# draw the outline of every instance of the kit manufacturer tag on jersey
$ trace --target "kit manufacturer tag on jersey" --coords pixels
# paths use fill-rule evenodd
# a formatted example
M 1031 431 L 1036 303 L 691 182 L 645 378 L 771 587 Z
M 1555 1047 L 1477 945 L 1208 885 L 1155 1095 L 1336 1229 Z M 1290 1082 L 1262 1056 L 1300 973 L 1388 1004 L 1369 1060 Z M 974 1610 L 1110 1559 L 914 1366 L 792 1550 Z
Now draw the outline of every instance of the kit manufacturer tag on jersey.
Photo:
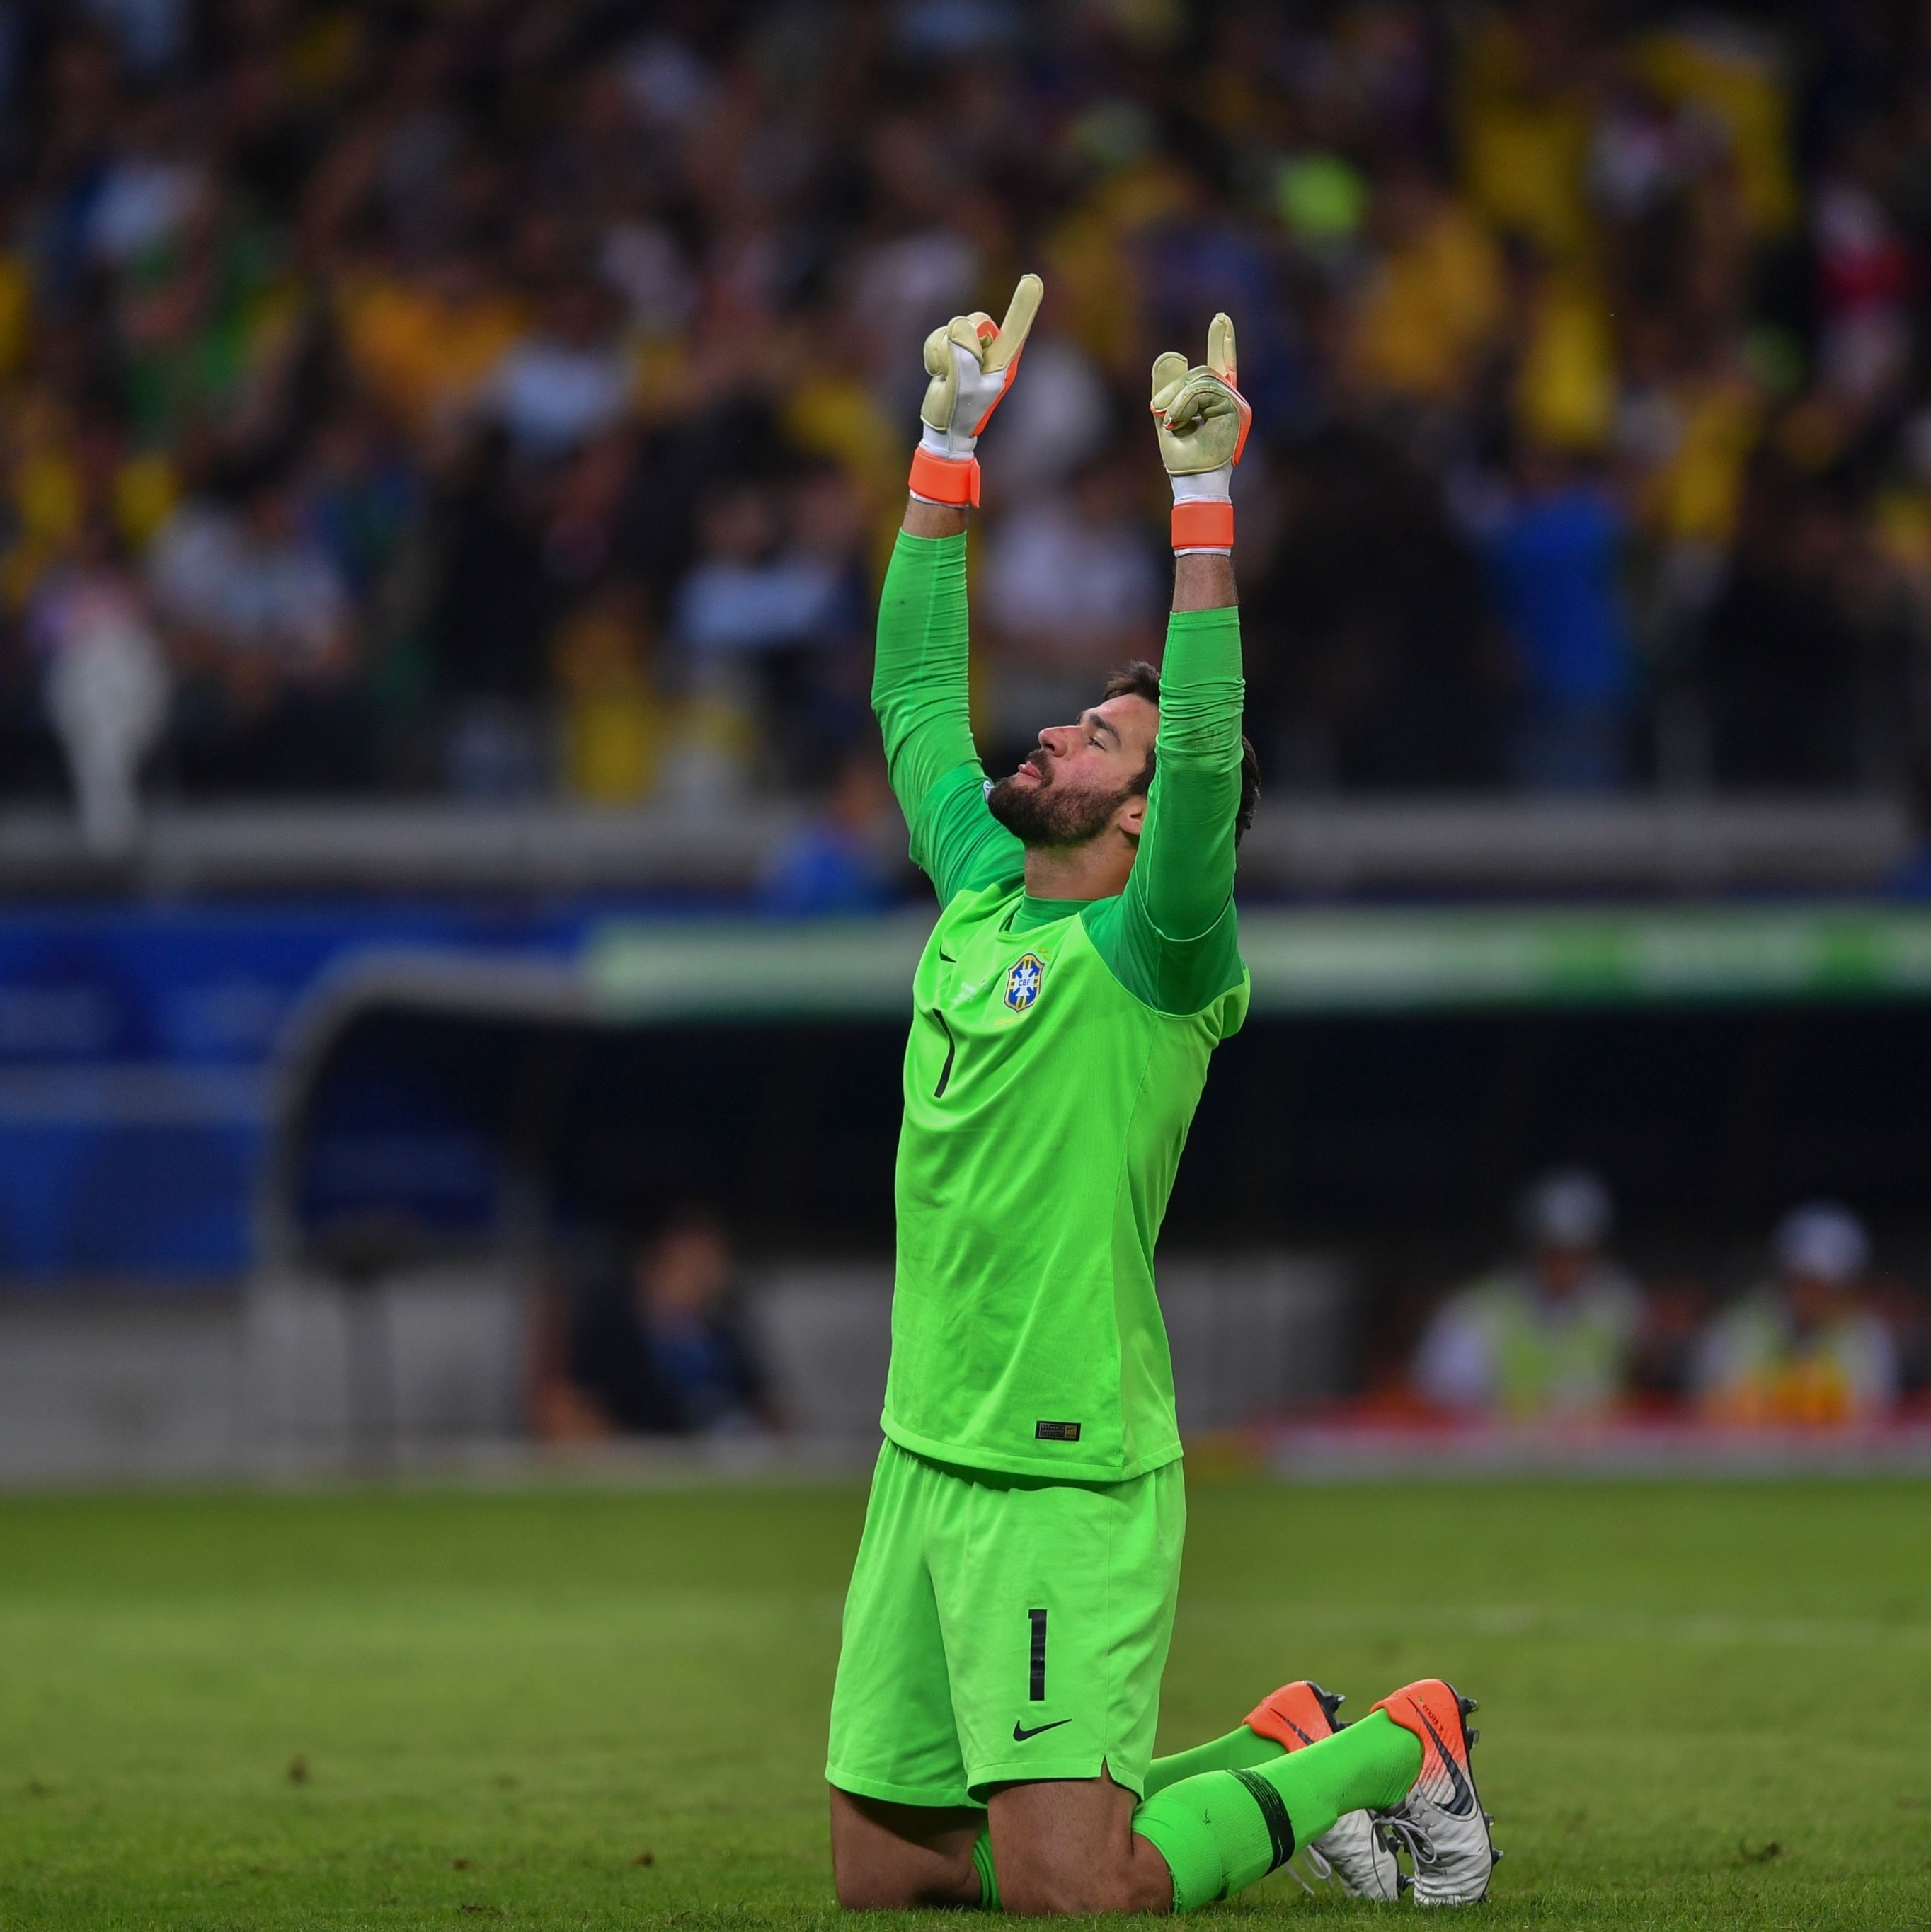
M 1035 1439 L 1041 1441 L 1077 1442 L 1080 1439 L 1082 1424 L 1076 1421 L 1042 1420 L 1037 1421 L 1035 1426 Z
M 1032 1007 L 1038 998 L 1046 964 L 1036 953 L 1029 952 L 1023 955 L 1008 970 L 1004 995 L 1005 1004 L 1014 1012 L 1024 1012 Z

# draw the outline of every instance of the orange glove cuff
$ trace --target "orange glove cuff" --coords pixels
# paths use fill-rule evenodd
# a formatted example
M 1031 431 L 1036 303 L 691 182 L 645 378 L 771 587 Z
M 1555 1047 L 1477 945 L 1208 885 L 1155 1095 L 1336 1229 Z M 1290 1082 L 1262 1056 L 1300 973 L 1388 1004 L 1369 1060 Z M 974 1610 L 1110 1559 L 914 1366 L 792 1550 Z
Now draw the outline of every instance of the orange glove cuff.
M 1172 508 L 1171 532 L 1173 548 L 1176 550 L 1231 550 L 1234 540 L 1234 511 L 1231 502 L 1214 500 L 1197 500 L 1176 503 Z
M 975 457 L 959 460 L 938 457 L 921 444 L 914 448 L 908 484 L 911 494 L 935 502 L 960 507 L 978 507 L 980 503 L 980 466 Z

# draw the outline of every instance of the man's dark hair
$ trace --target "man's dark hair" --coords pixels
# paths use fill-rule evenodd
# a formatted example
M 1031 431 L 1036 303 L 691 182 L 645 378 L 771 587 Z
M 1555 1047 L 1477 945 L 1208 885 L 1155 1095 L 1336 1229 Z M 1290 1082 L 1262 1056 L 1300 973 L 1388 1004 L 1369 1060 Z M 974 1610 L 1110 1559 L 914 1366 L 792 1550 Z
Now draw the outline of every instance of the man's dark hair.
M 1156 667 L 1143 660 L 1134 660 L 1122 666 L 1108 677 L 1103 688 L 1102 702 L 1125 695 L 1137 696 L 1157 707 L 1161 704 L 1161 674 Z M 1253 823 L 1260 792 L 1260 776 L 1257 755 L 1250 740 L 1243 734 L 1241 740 L 1240 796 L 1235 819 L 1235 838 L 1237 846 Z M 1150 790 L 1156 767 L 1156 751 L 1150 747 L 1143 767 L 1128 787 L 1128 795 L 1144 795 Z

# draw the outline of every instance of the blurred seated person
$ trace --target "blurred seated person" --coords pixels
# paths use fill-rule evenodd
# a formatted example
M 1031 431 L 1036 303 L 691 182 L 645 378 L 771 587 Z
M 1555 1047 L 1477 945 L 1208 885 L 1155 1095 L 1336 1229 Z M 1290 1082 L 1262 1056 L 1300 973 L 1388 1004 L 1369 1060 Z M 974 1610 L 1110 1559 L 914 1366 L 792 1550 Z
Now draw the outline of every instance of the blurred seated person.
M 1628 778 L 1629 734 L 1637 678 L 1634 639 L 1623 600 L 1620 560 L 1626 536 L 1617 502 L 1578 460 L 1563 452 L 1526 445 L 1518 456 L 1518 490 L 1484 535 L 1492 593 L 1516 658 L 1515 716 L 1508 748 L 1511 778 L 1524 789 L 1542 791 L 1598 791 L 1617 788 Z
M 564 1358 L 569 1396 L 578 1398 L 575 1423 L 549 1432 L 582 1436 L 609 1431 L 651 1435 L 737 1434 L 761 1426 L 767 1412 L 764 1382 L 745 1336 L 734 1299 L 734 1261 L 728 1238 L 716 1219 L 706 1210 L 695 1208 L 674 1216 L 640 1252 L 626 1279 L 593 1288 L 579 1298 L 572 1315 Z M 543 1406 L 562 1410 L 572 1405 L 548 1391 Z
M 790 790 L 821 786 L 835 775 L 843 754 L 870 733 L 863 511 L 848 477 L 833 466 L 818 465 L 782 490 L 768 483 L 741 482 L 724 488 L 698 507 L 697 559 L 672 597 L 671 630 L 693 697 L 702 705 L 730 708 L 755 723 L 779 781 Z
M 167 722 L 170 681 L 166 658 L 151 620 L 145 590 L 121 556 L 116 533 L 98 516 L 87 518 L 77 534 L 73 555 L 41 574 L 26 610 L 26 638 L 42 670 L 44 705 L 67 754 L 84 836 L 97 850 L 123 850 L 136 838 L 140 822 L 139 784 L 142 766 Z
M 779 916 L 796 917 L 865 914 L 886 909 L 896 895 L 905 832 L 892 795 L 883 756 L 876 746 L 866 746 L 850 753 L 822 807 L 776 848 L 760 880 L 759 904 L 761 910 Z
M 1545 1174 L 1524 1196 L 1517 1214 L 1527 1256 L 1455 1293 L 1434 1316 L 1416 1352 L 1412 1373 L 1416 1391 L 1434 1404 L 1469 1415 L 1519 1420 L 1598 1417 L 1614 1408 L 1623 1391 L 1641 1320 L 1642 1300 L 1635 1282 L 1601 1252 L 1614 1216 L 1610 1196 L 1601 1180 L 1589 1172 L 1571 1168 Z
M 484 384 L 478 400 L 483 412 L 501 422 L 519 459 L 539 464 L 553 462 L 618 425 L 628 413 L 632 373 L 616 329 L 617 319 L 611 298 L 599 283 L 585 276 L 562 279 L 548 294 L 539 328 L 509 347 Z
M 1714 1303 L 1707 1286 L 1695 1276 L 1679 1275 L 1644 1281 L 1644 1312 L 1641 1330 L 1630 1366 L 1629 1392 L 1632 1400 L 1653 1414 L 1680 1415 L 1694 1388 L 1697 1353 Z
M 348 586 L 326 550 L 304 527 L 301 503 L 289 479 L 269 475 L 257 478 L 236 505 L 191 498 L 159 531 L 147 561 L 152 594 L 178 677 L 175 730 L 181 776 L 189 790 L 270 792 L 327 789 L 354 784 L 363 774 L 365 736 L 356 683 L 355 614 Z
M 591 589 L 560 625 L 552 643 L 551 658 L 563 781 L 574 797 L 599 806 L 623 806 L 648 796 L 656 784 L 675 717 L 653 674 L 647 604 L 640 585 L 614 574 Z
M 1716 1315 L 1700 1340 L 1695 1367 L 1698 1406 L 1707 1418 L 1726 1423 L 1826 1424 L 1881 1418 L 1896 1407 L 1901 1386 L 1898 1350 L 1889 1327 L 1865 1298 L 1870 1252 L 1868 1237 L 1857 1217 L 1841 1206 L 1818 1202 L 1795 1210 L 1777 1227 L 1771 1246 L 1776 1276 Z

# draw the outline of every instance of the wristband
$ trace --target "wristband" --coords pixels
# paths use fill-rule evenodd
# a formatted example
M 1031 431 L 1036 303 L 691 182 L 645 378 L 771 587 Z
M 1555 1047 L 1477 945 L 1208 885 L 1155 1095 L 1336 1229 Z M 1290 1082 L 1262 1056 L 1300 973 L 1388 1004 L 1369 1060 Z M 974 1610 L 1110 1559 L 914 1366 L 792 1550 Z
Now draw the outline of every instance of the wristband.
M 1223 499 L 1198 498 L 1176 502 L 1173 506 L 1171 522 L 1172 545 L 1175 550 L 1204 550 L 1230 552 L 1234 540 L 1234 512 L 1232 503 Z
M 978 507 L 980 503 L 980 466 L 976 457 L 952 460 L 937 457 L 922 443 L 914 448 L 908 480 L 910 493 L 923 501 L 948 507 Z

